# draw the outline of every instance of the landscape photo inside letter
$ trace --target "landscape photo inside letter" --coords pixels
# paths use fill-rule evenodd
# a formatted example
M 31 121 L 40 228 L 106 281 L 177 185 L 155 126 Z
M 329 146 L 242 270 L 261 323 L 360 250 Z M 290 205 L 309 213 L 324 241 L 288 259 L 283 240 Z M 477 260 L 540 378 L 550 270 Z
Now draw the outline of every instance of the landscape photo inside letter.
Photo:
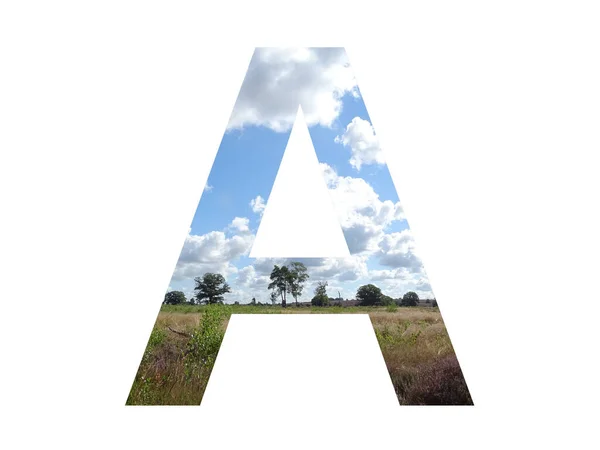
M 257 48 L 253 55 L 177 263 L 126 403 L 130 405 L 200 405 L 231 314 L 313 314 L 317 313 L 368 314 L 400 405 L 473 405 L 472 399 L 420 258 L 380 146 L 344 48 Z M 326 243 L 305 238 L 328 226 L 338 227 Z M 266 256 L 266 235 L 279 253 Z M 310 187 L 323 194 L 304 195 Z M 273 210 L 285 209 L 286 214 L 274 215 Z M 297 173 L 312 164 L 314 170 Z

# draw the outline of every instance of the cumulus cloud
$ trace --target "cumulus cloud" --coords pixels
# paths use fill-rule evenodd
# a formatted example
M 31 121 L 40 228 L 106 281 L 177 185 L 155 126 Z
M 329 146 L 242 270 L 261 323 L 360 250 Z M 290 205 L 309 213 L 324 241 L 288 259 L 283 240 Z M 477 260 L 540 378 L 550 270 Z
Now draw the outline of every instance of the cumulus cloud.
M 414 292 L 418 295 L 420 299 L 432 299 L 435 297 L 434 293 L 430 290 L 421 290 L 414 284 L 393 284 L 395 283 L 388 284 L 384 283 L 381 287 L 382 291 L 387 295 L 393 298 L 402 298 L 406 293 L 410 291 Z
M 228 224 L 227 230 L 230 231 L 237 233 L 241 233 L 244 234 L 249 232 L 250 231 L 249 226 L 249 219 L 247 218 L 235 217 L 229 225 Z
M 254 241 L 254 236 L 248 228 L 248 219 L 236 217 L 227 228 L 228 232 L 232 230 L 239 233 L 228 237 L 224 231 L 215 231 L 200 235 L 188 234 L 186 239 L 172 279 L 178 281 L 199 276 L 206 272 L 218 272 L 226 276 L 237 272 L 237 267 L 232 263 L 240 257 L 249 254 L 251 248 Z
M 351 258 L 305 258 L 293 259 L 306 265 L 311 276 L 301 300 L 310 300 L 314 284 L 319 281 L 328 281 L 331 286 L 351 297 L 359 285 L 374 282 L 387 294 L 397 298 L 409 290 L 413 290 L 423 297 L 432 297 L 431 288 L 424 272 L 421 261 L 415 253 L 412 235 L 408 229 L 390 233 L 385 230 L 395 221 L 405 219 L 399 202 L 381 199 L 370 184 L 361 178 L 339 176 L 334 168 L 326 164 L 320 164 L 351 252 Z M 259 301 L 268 302 L 270 293 L 267 288 L 273 265 L 289 264 L 292 260 L 284 258 L 257 258 L 248 265 L 240 266 L 239 259 L 249 254 L 255 237 L 246 217 L 235 217 L 223 230 L 195 236 L 189 231 L 175 271 L 173 275 L 171 287 L 177 287 L 185 292 L 193 292 L 193 278 L 208 272 L 222 273 L 232 285 L 232 293 L 226 296 L 226 301 L 246 303 L 254 297 Z M 254 213 L 264 212 L 265 201 L 260 195 L 249 201 Z M 375 261 L 380 265 L 376 270 L 369 270 L 369 264 Z
M 256 258 L 253 266 L 255 270 L 259 275 L 268 276 L 271 272 L 275 264 L 282 265 L 286 263 L 286 260 L 281 258 Z
M 411 282 L 415 280 L 415 277 L 420 278 L 422 275 L 419 273 L 415 273 L 405 267 L 402 267 L 393 269 L 373 270 L 370 270 L 368 275 L 371 280 L 376 281 L 389 281 L 393 280 L 399 282 Z
M 302 262 L 308 268 L 312 280 L 318 280 L 356 281 L 368 275 L 367 260 L 367 256 L 361 255 L 351 255 L 350 257 L 340 258 L 302 258 L 294 259 L 294 261 Z
M 367 257 L 363 256 L 353 256 L 345 258 L 296 258 L 292 259 L 280 258 L 257 258 L 253 263 L 238 270 L 236 277 L 232 282 L 232 293 L 225 297 L 228 302 L 238 301 L 245 304 L 254 297 L 259 301 L 268 302 L 271 291 L 267 290 L 270 282 L 270 274 L 274 265 L 288 265 L 295 261 L 303 263 L 307 267 L 310 278 L 304 288 L 303 294 L 299 297 L 299 301 L 307 301 L 312 298 L 314 289 L 318 281 L 328 281 L 331 288 L 345 292 L 347 296 L 352 296 L 356 290 L 354 283 L 368 276 Z
M 416 271 L 405 267 L 401 267 L 395 269 L 371 270 L 368 276 L 373 282 L 379 285 L 384 293 L 394 298 L 401 298 L 406 292 L 411 291 L 416 292 L 420 298 L 434 298 L 429 281 L 423 271 L 419 270 Z
M 206 184 L 204 188 L 204 191 L 207 192 L 211 192 L 213 190 L 214 186 L 207 184 Z
M 270 282 L 269 276 L 273 266 L 271 265 L 268 271 L 258 271 L 254 265 L 250 264 L 240 269 L 237 273 L 236 277 L 231 282 L 232 292 L 226 295 L 225 298 L 228 303 L 233 303 L 237 301 L 241 303 L 246 303 L 250 302 L 252 298 L 256 298 L 256 300 L 263 303 L 270 302 L 270 293 L 272 292 L 267 289 Z
M 260 214 L 262 215 L 266 206 L 266 203 L 264 199 L 259 195 L 258 196 L 250 201 L 250 205 L 254 213 Z
M 395 204 L 394 219 L 399 221 L 406 220 L 406 217 L 403 209 L 400 203 L 399 202 Z
M 424 272 L 407 267 L 372 270 L 368 269 L 368 257 L 363 255 L 355 255 L 345 258 L 307 258 L 287 259 L 265 258 L 257 259 L 254 263 L 240 269 L 232 283 L 233 292 L 226 298 L 228 302 L 239 301 L 246 304 L 254 297 L 259 301 L 268 302 L 270 293 L 268 289 L 269 277 L 274 264 L 282 265 L 289 264 L 293 261 L 301 262 L 307 267 L 310 277 L 299 300 L 308 301 L 312 298 L 314 289 L 319 281 L 328 281 L 328 295 L 337 296 L 337 292 L 341 291 L 343 298 L 354 298 L 358 286 L 369 283 L 374 283 L 380 287 L 385 294 L 397 298 L 402 297 L 407 291 L 414 291 L 422 298 L 433 298 L 430 285 Z
M 253 266 L 249 265 L 240 270 L 239 271 L 237 275 L 237 283 L 241 285 L 248 285 L 256 276 L 256 272 Z
M 328 128 L 339 115 L 342 108 L 342 97 L 347 93 L 358 96 L 357 84 L 343 48 L 260 48 L 255 51 L 241 89 L 228 125 L 228 129 L 240 129 L 248 125 L 265 126 L 277 132 L 289 131 L 294 123 L 300 104 L 308 126 L 319 124 Z
M 249 265 L 239 270 L 237 277 L 236 283 L 241 286 L 256 290 L 259 289 L 267 289 L 268 284 L 270 283 L 270 279 L 268 275 L 261 274 L 257 272 L 253 265 Z
M 384 156 L 373 128 L 369 121 L 355 117 L 347 126 L 343 134 L 335 138 L 335 142 L 343 144 L 344 147 L 350 147 L 351 153 L 350 164 L 359 171 L 363 165 L 376 164 L 385 164 Z
M 351 254 L 372 253 L 378 250 L 378 244 L 385 234 L 385 230 L 394 220 L 402 220 L 404 216 L 399 202 L 394 203 L 390 200 L 382 201 L 371 185 L 361 178 L 338 176 L 335 170 L 330 166 L 324 163 L 319 163 L 327 184 Z
M 406 268 L 415 273 L 421 273 L 423 265 L 420 259 L 415 253 L 414 239 L 410 230 L 407 229 L 400 232 L 385 234 L 379 244 L 379 248 L 378 255 L 380 264 L 385 266 L 397 268 Z
M 274 265 L 288 265 L 294 262 L 301 262 L 306 266 L 310 276 L 311 281 L 331 280 L 344 281 L 354 281 L 366 277 L 368 273 L 367 261 L 368 257 L 364 255 L 351 255 L 353 256 L 342 258 L 257 258 L 252 265 L 240 270 L 238 277 L 244 284 L 248 284 L 249 280 L 262 279 L 263 284 L 269 277 Z

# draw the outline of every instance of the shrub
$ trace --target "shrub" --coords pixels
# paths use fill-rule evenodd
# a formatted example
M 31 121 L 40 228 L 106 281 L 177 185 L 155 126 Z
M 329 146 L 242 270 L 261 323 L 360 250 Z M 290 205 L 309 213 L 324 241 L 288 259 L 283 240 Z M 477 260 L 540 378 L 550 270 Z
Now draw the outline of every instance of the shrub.
M 330 298 L 327 294 L 326 291 L 328 283 L 326 282 L 319 282 L 316 287 L 314 292 L 314 296 L 311 301 L 311 305 L 321 307 L 325 306 L 329 306 L 330 302 Z
M 222 305 L 209 305 L 204 310 L 199 324 L 197 328 L 193 333 L 188 343 L 188 348 L 186 356 L 186 365 L 187 373 L 191 376 L 198 369 L 211 371 L 215 361 L 222 341 L 225 333 L 223 323 L 229 314 L 229 307 Z
M 403 297 L 401 302 L 401 306 L 417 306 L 419 301 L 419 297 L 418 296 L 415 292 L 409 291 Z
M 372 284 L 368 284 L 359 287 L 356 294 L 356 299 L 359 300 L 359 306 L 369 306 L 378 305 L 382 304 L 382 299 L 383 295 L 380 288 Z
M 150 351 L 155 347 L 159 345 L 165 340 L 166 336 L 166 332 L 162 329 L 155 326 L 152 331 L 149 339 L 146 351 Z
M 454 355 L 449 355 L 418 368 L 411 383 L 408 386 L 404 393 L 401 403 L 405 405 L 472 405 L 473 403 L 457 359 Z
M 382 294 L 381 299 L 379 304 L 383 306 L 389 306 L 394 304 L 394 299 L 384 294 Z
M 184 293 L 180 291 L 171 291 L 166 293 L 164 299 L 163 304 L 170 305 L 184 304 L 187 303 L 187 300 Z
M 311 301 L 311 305 L 314 306 L 320 307 L 329 306 L 329 297 L 320 295 L 315 295 Z

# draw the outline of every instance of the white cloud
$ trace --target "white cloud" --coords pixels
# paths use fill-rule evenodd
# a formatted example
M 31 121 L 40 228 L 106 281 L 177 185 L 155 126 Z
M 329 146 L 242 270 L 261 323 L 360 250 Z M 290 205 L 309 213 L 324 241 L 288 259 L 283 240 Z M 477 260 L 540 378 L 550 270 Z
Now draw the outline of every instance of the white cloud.
M 372 270 L 368 273 L 372 281 L 383 281 L 396 279 L 400 279 L 403 275 L 397 270 L 386 269 L 384 270 Z
M 232 292 L 226 295 L 225 298 L 227 303 L 233 303 L 237 301 L 241 303 L 249 303 L 253 297 L 259 302 L 266 303 L 270 302 L 269 297 L 271 292 L 267 289 L 270 282 L 269 276 L 258 272 L 252 264 L 242 268 L 238 271 L 235 279 L 231 281 Z
M 240 233 L 244 234 L 249 232 L 250 231 L 249 226 L 249 219 L 247 218 L 235 217 L 229 225 L 228 224 L 227 230 L 238 233 Z
M 258 196 L 250 201 L 250 205 L 254 213 L 260 214 L 262 215 L 266 206 L 266 203 L 264 199 L 259 195 Z
M 239 270 L 236 281 L 237 285 L 243 286 L 254 290 L 260 289 L 261 290 L 266 290 L 270 281 L 269 276 L 258 273 L 257 272 L 253 265 L 249 265 Z
M 253 266 L 249 265 L 238 271 L 237 278 L 237 283 L 243 285 L 247 285 L 251 283 L 256 277 L 256 272 Z
M 302 262 L 307 268 L 310 278 L 304 288 L 303 296 L 299 297 L 299 301 L 307 301 L 312 298 L 314 288 L 318 281 L 327 281 L 336 285 L 338 290 L 347 291 L 346 296 L 352 295 L 357 290 L 353 287 L 347 289 L 351 284 L 368 276 L 367 257 L 354 255 L 346 258 L 296 258 L 292 259 L 272 258 L 257 258 L 254 263 L 239 270 L 236 278 L 232 284 L 232 293 L 226 298 L 228 302 L 240 301 L 242 303 L 248 302 L 252 297 L 256 297 L 257 301 L 268 302 L 270 292 L 267 287 L 270 282 L 270 274 L 274 265 L 286 265 L 294 261 Z
M 236 273 L 238 269 L 233 263 L 240 257 L 249 254 L 255 237 L 248 228 L 248 219 L 236 217 L 225 230 L 238 232 L 229 237 L 222 231 L 215 231 L 202 235 L 188 234 L 175 270 L 171 280 L 180 281 L 188 278 L 192 279 L 207 272 L 216 272 L 227 276 Z
M 213 190 L 214 186 L 207 184 L 206 185 L 204 189 L 205 192 L 211 192 Z
M 340 258 L 296 258 L 294 261 L 302 262 L 308 269 L 311 279 L 316 281 L 325 280 L 333 280 L 349 282 L 358 280 L 368 275 L 367 261 L 368 257 L 364 255 L 351 255 L 350 257 Z M 291 263 L 291 260 L 286 261 Z
M 397 268 L 401 267 L 406 268 L 419 274 L 422 270 L 422 263 L 420 259 L 415 253 L 414 239 L 410 230 L 407 229 L 400 232 L 385 234 L 379 244 L 379 250 L 378 255 L 380 264 L 385 266 Z
M 264 126 L 278 132 L 286 131 L 291 128 L 296 117 L 300 103 L 308 126 L 319 124 L 328 128 L 338 116 L 342 108 L 341 98 L 348 93 L 358 97 L 357 85 L 343 48 L 258 48 L 255 52 L 228 125 L 228 129 L 238 129 L 250 125 Z
M 343 144 L 346 147 L 350 147 L 351 151 L 351 155 L 350 164 L 359 171 L 363 165 L 376 164 L 385 164 L 384 156 L 373 128 L 369 121 L 356 117 L 347 125 L 345 132 L 342 135 L 335 138 L 335 142 Z
M 286 263 L 286 260 L 281 258 L 255 258 L 253 266 L 256 272 L 260 275 L 269 276 L 275 264 L 282 265 Z
M 420 296 L 431 297 L 431 290 L 420 260 L 415 254 L 413 237 L 409 230 L 386 234 L 386 229 L 391 223 L 404 217 L 400 202 L 382 201 L 372 187 L 362 178 L 339 176 L 334 169 L 326 164 L 320 164 L 352 254 L 350 258 L 305 258 L 293 259 L 305 263 L 311 276 L 301 300 L 310 300 L 315 283 L 322 280 L 328 281 L 333 290 L 331 296 L 341 290 L 345 298 L 353 298 L 358 285 L 374 282 L 387 294 L 397 298 L 409 290 L 417 292 Z M 258 258 L 245 267 L 237 268 L 239 258 L 249 254 L 255 237 L 249 226 L 249 218 L 236 216 L 222 231 L 216 231 L 201 235 L 193 235 L 190 230 L 171 282 L 171 287 L 186 292 L 193 292 L 193 278 L 208 272 L 222 273 L 232 286 L 232 293 L 226 296 L 227 302 L 247 303 L 253 297 L 262 302 L 268 302 L 270 293 L 267 288 L 270 274 L 274 264 L 288 264 L 292 260 L 279 258 Z M 261 213 L 264 209 L 265 201 L 258 195 L 249 203 L 254 212 Z M 368 261 L 376 261 L 385 269 L 369 270 Z
M 398 201 L 395 206 L 394 216 L 394 220 L 403 221 L 401 220 L 406 220 L 406 217 L 403 209 L 400 203 Z
M 401 283 L 406 283 L 414 281 L 416 279 L 420 279 L 423 275 L 419 272 L 411 272 L 411 270 L 405 267 L 400 267 L 400 268 L 377 270 L 370 270 L 368 275 L 371 280 L 376 281 L 395 281 Z
M 359 285 L 373 283 L 380 287 L 385 294 L 397 298 L 402 297 L 407 291 L 414 291 L 422 298 L 433 298 L 433 294 L 426 276 L 422 271 L 404 267 L 380 270 L 368 270 L 367 263 L 368 257 L 355 255 L 349 258 L 299 258 L 292 261 L 300 261 L 307 267 L 310 277 L 304 288 L 304 292 L 298 301 L 308 301 L 312 298 L 314 289 L 319 281 L 328 281 L 328 294 L 333 297 L 337 297 L 339 290 L 343 298 L 353 299 Z M 262 302 L 269 302 L 270 291 L 268 290 L 269 276 L 274 264 L 282 265 L 291 263 L 291 259 L 276 259 L 262 258 L 238 271 L 236 277 L 232 282 L 232 293 L 226 297 L 228 303 L 232 303 L 237 300 L 241 303 L 248 303 L 253 297 Z M 288 297 L 288 303 L 293 300 Z
M 372 253 L 378 251 L 378 244 L 385 234 L 385 230 L 393 221 L 403 219 L 404 215 L 399 202 L 395 203 L 389 200 L 382 201 L 372 187 L 363 178 L 346 177 L 338 176 L 334 169 L 325 163 L 321 163 L 320 166 L 328 186 L 331 196 L 348 244 L 351 254 Z
M 369 273 L 369 278 L 382 289 L 385 294 L 395 298 L 399 298 L 409 291 L 413 291 L 417 293 L 420 298 L 433 298 L 433 293 L 429 282 L 425 274 L 421 271 L 414 271 L 405 267 L 387 270 L 371 270 Z

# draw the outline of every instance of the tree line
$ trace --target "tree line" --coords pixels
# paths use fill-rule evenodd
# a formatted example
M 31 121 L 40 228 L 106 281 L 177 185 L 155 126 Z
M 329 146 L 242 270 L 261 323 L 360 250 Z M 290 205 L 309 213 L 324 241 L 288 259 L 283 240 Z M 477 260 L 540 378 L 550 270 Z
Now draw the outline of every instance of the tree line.
M 270 292 L 270 301 L 274 306 L 279 299 L 283 308 L 287 307 L 288 294 L 294 299 L 296 306 L 298 306 L 298 299 L 302 294 L 306 283 L 310 277 L 304 264 L 296 261 L 288 265 L 275 265 L 270 275 L 270 282 L 268 286 Z M 171 291 L 166 293 L 163 304 L 173 305 L 186 303 L 191 304 L 222 304 L 224 300 L 224 295 L 232 291 L 223 274 L 215 273 L 206 273 L 201 277 L 194 278 L 196 294 L 188 301 L 182 291 Z M 359 306 L 388 306 L 396 304 L 398 306 L 416 306 L 420 303 L 418 295 L 412 291 L 407 292 L 402 298 L 394 299 L 382 293 L 380 288 L 372 284 L 368 284 L 359 287 L 356 294 L 356 298 Z M 332 305 L 337 299 L 333 299 L 327 295 L 328 281 L 319 281 L 314 291 L 311 305 L 320 307 Z M 256 305 L 256 299 L 252 298 L 251 304 Z M 437 306 L 437 302 L 434 298 L 432 306 Z

